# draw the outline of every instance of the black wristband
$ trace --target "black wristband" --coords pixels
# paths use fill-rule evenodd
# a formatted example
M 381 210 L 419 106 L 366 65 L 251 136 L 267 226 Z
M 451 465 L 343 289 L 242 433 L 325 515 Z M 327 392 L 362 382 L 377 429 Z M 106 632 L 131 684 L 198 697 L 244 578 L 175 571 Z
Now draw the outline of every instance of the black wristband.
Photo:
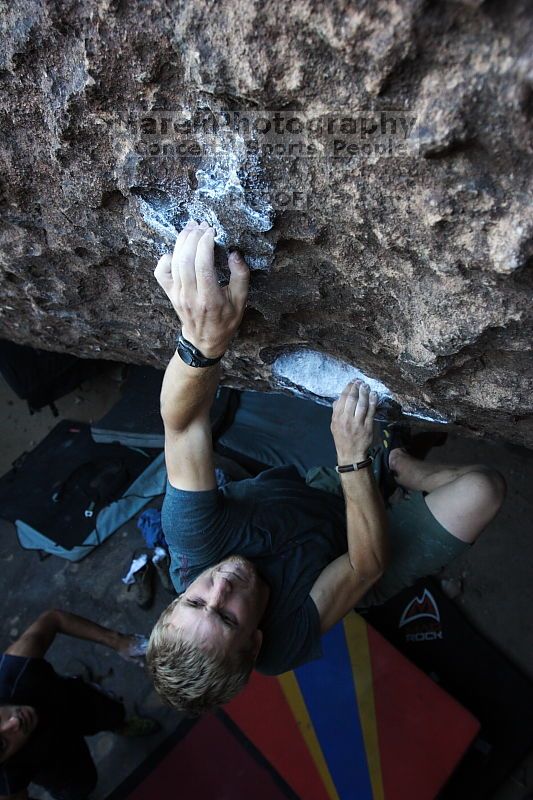
M 367 467 L 371 465 L 374 459 L 370 456 L 363 461 L 352 464 L 346 465 L 337 465 L 335 468 L 337 472 L 341 474 L 346 473 L 353 471 L 358 471 Z
M 208 358 L 197 348 L 180 334 L 177 337 L 177 352 L 181 359 L 188 365 L 194 367 L 208 367 L 217 364 L 222 359 L 223 354 L 216 358 Z

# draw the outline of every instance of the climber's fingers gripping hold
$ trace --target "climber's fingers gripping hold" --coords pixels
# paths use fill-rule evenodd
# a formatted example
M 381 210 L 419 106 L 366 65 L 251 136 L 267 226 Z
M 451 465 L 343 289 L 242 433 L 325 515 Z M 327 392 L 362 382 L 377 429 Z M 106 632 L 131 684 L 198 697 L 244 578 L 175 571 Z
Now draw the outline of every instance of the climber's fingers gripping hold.
M 177 238 L 173 254 L 165 254 L 160 258 L 154 271 L 154 276 L 165 292 L 171 301 L 176 312 L 181 290 L 181 281 L 178 268 L 178 262 L 175 254 L 180 251 L 189 235 L 196 225 L 195 221 L 190 221 L 180 233 Z
M 243 258 L 233 253 L 229 260 L 231 277 L 228 286 L 221 288 L 218 283 L 214 265 L 214 229 L 204 222 L 199 225 L 192 220 L 178 236 L 172 257 L 164 256 L 157 265 L 155 272 L 156 278 L 169 297 L 181 321 L 183 335 L 208 357 L 218 356 L 225 351 L 242 318 L 246 302 L 249 278 L 249 270 Z
M 372 443 L 373 433 L 373 422 L 377 404 L 377 393 L 370 390 L 370 386 L 359 380 L 355 380 L 348 384 L 333 405 L 331 428 L 339 458 L 343 459 L 343 463 L 351 463 L 364 460 Z

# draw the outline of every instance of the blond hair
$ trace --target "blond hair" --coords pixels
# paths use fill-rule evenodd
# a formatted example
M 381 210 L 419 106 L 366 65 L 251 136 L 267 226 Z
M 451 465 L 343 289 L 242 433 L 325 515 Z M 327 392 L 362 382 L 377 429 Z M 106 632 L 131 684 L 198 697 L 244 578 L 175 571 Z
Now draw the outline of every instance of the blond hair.
M 174 609 L 180 601 L 180 596 L 164 610 L 152 631 L 146 655 L 146 660 L 153 679 L 155 689 L 163 701 L 177 710 L 193 715 L 198 715 L 229 702 L 246 685 L 254 665 L 255 653 L 252 647 L 247 650 L 221 654 L 204 650 L 194 643 L 186 640 L 182 637 L 179 628 L 169 625 L 168 620 Z

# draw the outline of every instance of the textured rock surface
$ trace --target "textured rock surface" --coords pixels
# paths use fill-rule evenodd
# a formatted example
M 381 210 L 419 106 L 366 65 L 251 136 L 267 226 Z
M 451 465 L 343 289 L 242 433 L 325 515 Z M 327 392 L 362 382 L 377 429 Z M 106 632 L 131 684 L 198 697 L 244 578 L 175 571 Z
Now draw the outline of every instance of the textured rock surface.
M 0 63 L 0 130 L 2 139 L 0 336 L 50 349 L 163 366 L 173 350 L 174 315 L 151 275 L 156 260 L 187 213 L 205 209 L 218 228 L 220 245 L 240 244 L 254 267 L 249 307 L 240 335 L 226 361 L 226 382 L 259 389 L 276 388 L 272 367 L 280 355 L 302 347 L 340 359 L 382 382 L 408 408 L 446 417 L 468 430 L 533 446 L 533 368 L 531 358 L 532 217 L 531 213 L 532 27 L 528 1 L 423 3 L 419 0 L 360 2 L 297 0 L 293 3 L 201 0 L 194 3 L 131 0 L 19 1 L 2 9 Z M 191 137 L 172 124 L 198 112 L 231 111 L 280 124 L 285 131 L 253 138 L 259 150 L 243 152 L 243 131 Z M 308 132 L 303 135 L 287 130 L 291 117 Z M 311 125 L 319 118 L 331 124 L 319 131 Z

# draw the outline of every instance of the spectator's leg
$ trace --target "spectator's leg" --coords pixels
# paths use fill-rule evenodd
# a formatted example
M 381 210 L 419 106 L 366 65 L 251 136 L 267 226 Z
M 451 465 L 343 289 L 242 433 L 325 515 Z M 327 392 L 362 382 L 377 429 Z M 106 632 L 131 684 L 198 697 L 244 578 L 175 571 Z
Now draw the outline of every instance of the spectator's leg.
M 397 482 L 406 489 L 425 492 L 425 501 L 432 514 L 444 528 L 457 538 L 468 543 L 473 543 L 482 531 L 498 512 L 504 500 L 506 489 L 505 479 L 497 470 L 481 465 L 453 466 L 423 462 L 414 458 L 403 449 L 395 449 L 390 454 L 389 463 Z

